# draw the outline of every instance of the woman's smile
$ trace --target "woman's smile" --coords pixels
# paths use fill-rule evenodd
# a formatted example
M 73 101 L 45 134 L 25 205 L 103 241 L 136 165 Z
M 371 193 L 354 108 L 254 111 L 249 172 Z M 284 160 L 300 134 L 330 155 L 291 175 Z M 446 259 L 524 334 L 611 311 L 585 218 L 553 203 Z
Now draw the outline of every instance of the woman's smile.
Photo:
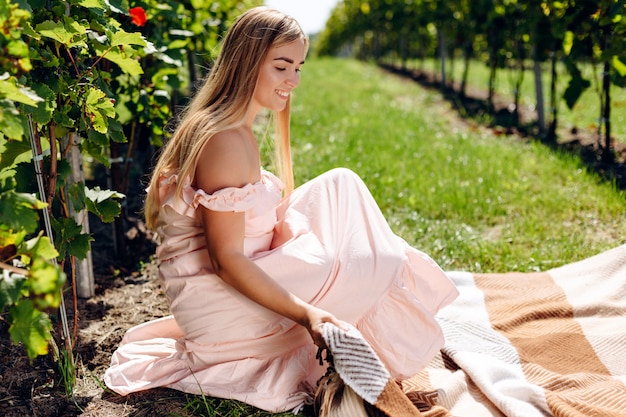
M 285 99 L 289 98 L 290 92 L 283 90 L 276 90 L 277 95 L 282 98 Z

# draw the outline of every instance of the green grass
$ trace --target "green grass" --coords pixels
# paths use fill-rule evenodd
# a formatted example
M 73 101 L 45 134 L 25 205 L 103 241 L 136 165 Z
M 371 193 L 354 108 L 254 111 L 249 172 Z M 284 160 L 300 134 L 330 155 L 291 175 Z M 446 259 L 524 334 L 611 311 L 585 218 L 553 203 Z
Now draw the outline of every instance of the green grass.
M 559 100 L 558 111 L 559 125 L 566 130 L 575 127 L 593 132 L 597 130 L 601 111 L 599 93 L 601 89 L 599 77 L 603 69 L 595 69 L 589 64 L 582 64 L 580 68 L 583 76 L 593 84 L 583 94 L 573 109 L 569 109 L 563 100 Z M 611 85 L 612 104 L 611 113 L 612 135 L 618 142 L 626 143 L 626 89 Z M 488 92 L 489 68 L 483 63 L 475 60 L 470 63 L 467 84 Z M 513 99 L 515 82 L 517 71 L 510 69 L 499 69 L 497 75 L 495 89 L 498 94 Z M 534 83 L 534 74 L 529 70 L 525 72 L 521 90 L 521 104 L 534 108 L 536 104 L 536 95 Z M 549 64 L 545 62 L 542 66 L 542 76 L 546 117 L 549 121 L 550 77 L 550 69 Z M 563 65 L 559 64 L 557 68 L 557 93 L 560 98 L 569 84 L 570 77 Z M 419 68 L 421 64 L 425 70 L 440 74 L 439 60 L 429 59 L 422 64 L 415 62 L 408 63 L 410 68 Z M 450 73 L 450 64 L 452 69 L 452 76 L 455 81 L 461 81 L 463 67 L 461 59 L 457 59 L 451 65 L 448 61 L 448 77 Z
M 350 168 L 359 174 L 368 185 L 394 230 L 414 246 L 428 253 L 446 269 L 488 272 L 544 270 L 581 259 L 624 243 L 626 234 L 626 196 L 584 169 L 574 157 L 556 153 L 538 144 L 511 137 L 494 136 L 486 129 L 470 129 L 459 122 L 444 100 L 436 93 L 423 90 L 414 83 L 386 74 L 374 66 L 351 60 L 313 59 L 304 64 L 301 86 L 293 94 L 292 136 L 296 183 L 301 183 L 329 169 L 341 166 Z M 199 415 L 229 417 L 253 414 L 250 410 L 243 412 L 241 403 L 217 400 L 207 403 L 199 397 L 189 408 Z M 259 417 L 272 415 L 258 412 Z
M 525 142 L 513 137 L 494 136 L 487 130 L 471 130 L 461 123 L 437 93 L 426 91 L 409 81 L 385 74 L 374 66 L 350 60 L 324 59 L 308 61 L 304 66 L 301 85 L 295 93 L 292 122 L 292 134 L 296 182 L 302 182 L 332 167 L 345 166 L 357 172 L 370 188 L 394 230 L 411 244 L 429 253 L 446 269 L 462 269 L 478 272 L 527 271 L 549 268 L 581 259 L 624 242 L 626 234 L 626 203 L 624 195 L 585 170 L 575 157 L 556 153 L 535 142 Z
M 295 415 L 291 412 L 272 414 L 238 401 L 198 396 L 191 399 L 187 404 L 184 410 L 188 414 L 190 413 L 195 416 L 212 417 L 265 417 L 269 416 L 276 417 L 292 417 Z M 177 414 L 171 417 L 179 417 Z

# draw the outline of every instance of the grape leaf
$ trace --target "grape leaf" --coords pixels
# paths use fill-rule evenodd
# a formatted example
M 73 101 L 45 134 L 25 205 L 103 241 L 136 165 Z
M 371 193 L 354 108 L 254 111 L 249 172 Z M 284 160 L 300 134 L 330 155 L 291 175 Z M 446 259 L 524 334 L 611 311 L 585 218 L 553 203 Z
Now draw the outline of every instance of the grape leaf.
M 23 300 L 10 309 L 11 325 L 9 329 L 11 340 L 16 344 L 23 343 L 27 351 L 28 356 L 32 359 L 40 355 L 44 355 L 48 353 L 48 342 L 51 338 L 51 332 L 52 326 L 49 317 L 43 312 L 36 310 L 32 300 Z

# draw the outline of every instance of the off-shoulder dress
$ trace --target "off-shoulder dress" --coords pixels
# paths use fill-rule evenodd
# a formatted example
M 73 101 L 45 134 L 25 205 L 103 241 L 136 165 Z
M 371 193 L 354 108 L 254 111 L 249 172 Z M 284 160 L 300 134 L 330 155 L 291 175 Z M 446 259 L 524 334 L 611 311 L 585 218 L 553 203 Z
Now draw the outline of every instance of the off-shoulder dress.
M 294 409 L 306 401 L 317 381 L 325 370 L 316 359 L 317 348 L 303 327 L 249 300 L 220 279 L 212 269 L 205 243 L 199 207 L 204 206 L 211 210 L 245 212 L 245 254 L 282 286 L 304 300 L 334 314 L 338 319 L 354 324 L 375 350 L 392 375 L 400 379 L 411 377 L 422 369 L 443 345 L 443 335 L 433 315 L 457 296 L 457 290 L 439 266 L 426 254 L 412 247 L 393 233 L 366 186 L 354 172 L 339 167 L 307 182 L 281 199 L 282 182 L 265 169 L 259 182 L 239 188 L 225 188 L 211 195 L 185 184 L 182 200 L 173 198 L 178 178 L 175 172 L 160 179 L 159 194 L 162 202 L 157 231 L 162 241 L 156 251 L 165 293 L 170 303 L 171 315 L 130 328 L 112 357 L 111 365 L 103 377 L 107 386 L 122 395 L 155 387 L 168 387 L 186 392 L 240 400 L 270 412 Z

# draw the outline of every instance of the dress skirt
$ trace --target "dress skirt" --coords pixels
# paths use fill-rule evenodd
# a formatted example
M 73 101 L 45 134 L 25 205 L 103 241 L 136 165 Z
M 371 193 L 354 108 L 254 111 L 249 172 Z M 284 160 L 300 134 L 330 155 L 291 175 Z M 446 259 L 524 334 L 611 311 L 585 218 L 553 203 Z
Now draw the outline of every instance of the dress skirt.
M 316 358 L 317 348 L 303 327 L 251 301 L 226 284 L 213 272 L 204 241 L 198 207 L 246 212 L 246 254 L 283 287 L 305 301 L 332 313 L 339 319 L 355 325 L 376 352 L 392 375 L 401 380 L 412 376 L 425 367 L 443 344 L 443 335 L 433 315 L 457 296 L 457 290 L 439 266 L 428 256 L 393 233 L 366 186 L 357 175 L 348 169 L 337 168 L 302 185 L 285 198 L 280 198 L 281 182 L 264 170 L 261 182 L 240 188 L 222 190 L 212 195 L 187 187 L 183 201 L 174 200 L 172 189 L 178 179 L 175 175 L 164 178 L 159 189 L 163 203 L 159 233 L 163 240 L 157 254 L 160 261 L 159 270 L 172 315 L 130 328 L 113 356 L 104 378 L 106 385 L 122 395 L 155 387 L 167 387 L 191 393 L 239 400 L 268 411 L 277 412 L 296 408 L 308 400 L 325 369 Z

